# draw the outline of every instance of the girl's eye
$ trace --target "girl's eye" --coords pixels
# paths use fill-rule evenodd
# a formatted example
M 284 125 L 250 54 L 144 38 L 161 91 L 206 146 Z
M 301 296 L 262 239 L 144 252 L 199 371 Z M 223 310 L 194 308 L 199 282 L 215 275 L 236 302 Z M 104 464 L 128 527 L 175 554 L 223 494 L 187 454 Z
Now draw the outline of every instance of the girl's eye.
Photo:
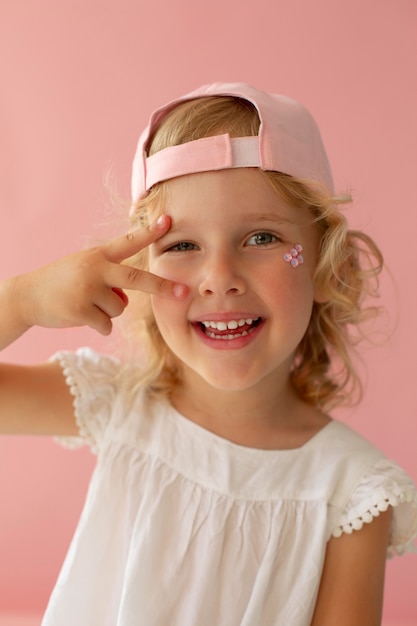
M 251 236 L 247 241 L 247 245 L 252 246 L 257 246 L 268 245 L 274 243 L 278 241 L 278 237 L 277 236 L 267 232 L 260 232 Z
M 167 252 L 183 252 L 192 251 L 198 249 L 196 245 L 190 242 L 185 241 L 183 242 L 179 242 L 169 247 L 166 251 Z

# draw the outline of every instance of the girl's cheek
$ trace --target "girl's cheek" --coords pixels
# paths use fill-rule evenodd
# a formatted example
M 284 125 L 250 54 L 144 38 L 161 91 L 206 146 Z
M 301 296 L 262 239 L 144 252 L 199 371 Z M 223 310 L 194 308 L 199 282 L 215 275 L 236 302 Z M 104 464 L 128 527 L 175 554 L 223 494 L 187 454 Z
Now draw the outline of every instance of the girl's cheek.
M 149 265 L 149 271 L 152 273 L 175 282 L 183 283 L 188 286 L 192 279 L 192 274 L 186 263 L 181 263 L 181 264 L 173 262 L 165 258 L 158 258 L 152 259 L 151 257 Z
M 282 264 L 275 268 L 275 270 L 266 272 L 260 277 L 254 289 L 258 291 L 262 288 L 262 293 L 266 293 L 281 306 L 287 306 L 291 309 L 295 310 L 306 305 L 306 303 L 313 299 L 314 291 L 313 282 L 308 268 L 304 266 L 293 267 L 288 263 L 282 260 Z

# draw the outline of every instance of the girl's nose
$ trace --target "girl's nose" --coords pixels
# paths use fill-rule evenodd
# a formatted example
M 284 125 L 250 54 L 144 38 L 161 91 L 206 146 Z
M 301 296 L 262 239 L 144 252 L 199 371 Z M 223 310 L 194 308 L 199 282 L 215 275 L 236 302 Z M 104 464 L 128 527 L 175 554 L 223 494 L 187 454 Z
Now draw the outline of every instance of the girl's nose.
M 215 295 L 219 296 L 230 295 L 234 296 L 243 294 L 246 290 L 246 285 L 245 280 L 240 271 L 236 259 L 232 259 L 231 256 L 225 253 L 220 253 L 207 260 L 202 269 L 202 273 L 199 288 L 200 295 L 208 296 Z

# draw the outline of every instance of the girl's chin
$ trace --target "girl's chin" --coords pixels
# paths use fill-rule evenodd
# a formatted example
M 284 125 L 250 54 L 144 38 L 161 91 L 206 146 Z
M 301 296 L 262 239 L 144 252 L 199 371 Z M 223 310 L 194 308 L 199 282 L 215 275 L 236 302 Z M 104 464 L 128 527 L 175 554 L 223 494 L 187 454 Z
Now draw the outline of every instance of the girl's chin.
M 240 394 L 243 392 L 251 390 L 255 391 L 258 385 L 264 377 L 262 372 L 248 372 L 248 368 L 244 363 L 234 364 L 225 362 L 221 363 L 222 359 L 220 356 L 211 367 L 199 366 L 191 369 L 186 366 L 182 369 L 182 373 L 181 378 L 183 379 L 185 388 L 198 389 L 200 394 L 209 393 L 231 394 L 235 393 Z M 242 401 L 241 397 L 236 401 Z

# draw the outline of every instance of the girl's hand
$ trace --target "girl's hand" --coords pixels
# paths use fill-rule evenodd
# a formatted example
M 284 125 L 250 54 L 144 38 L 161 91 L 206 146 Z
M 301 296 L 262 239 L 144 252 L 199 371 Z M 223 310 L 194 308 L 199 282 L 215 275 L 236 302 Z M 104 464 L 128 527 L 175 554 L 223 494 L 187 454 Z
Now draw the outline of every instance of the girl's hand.
M 177 298 L 185 296 L 187 291 L 186 287 L 144 271 L 121 264 L 122 261 L 132 256 L 149 245 L 167 232 L 170 226 L 169 216 L 162 216 L 150 226 L 114 239 L 107 244 L 73 254 L 27 274 L 10 279 L 9 292 L 12 307 L 22 331 L 34 325 L 53 328 L 88 326 L 105 335 L 110 334 L 112 327 L 111 318 L 118 316 L 125 310 L 128 300 L 122 289 L 132 289 Z

